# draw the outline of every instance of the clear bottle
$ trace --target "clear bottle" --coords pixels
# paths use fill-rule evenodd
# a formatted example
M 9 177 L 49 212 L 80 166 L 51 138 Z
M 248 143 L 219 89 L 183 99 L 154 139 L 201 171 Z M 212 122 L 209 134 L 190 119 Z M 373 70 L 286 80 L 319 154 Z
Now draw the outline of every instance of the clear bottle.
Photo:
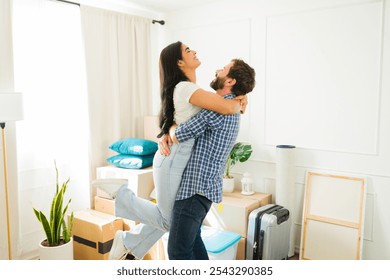
M 253 180 L 250 173 L 246 172 L 243 174 L 243 178 L 241 179 L 242 189 L 241 193 L 244 195 L 250 195 L 254 194 L 253 187 Z

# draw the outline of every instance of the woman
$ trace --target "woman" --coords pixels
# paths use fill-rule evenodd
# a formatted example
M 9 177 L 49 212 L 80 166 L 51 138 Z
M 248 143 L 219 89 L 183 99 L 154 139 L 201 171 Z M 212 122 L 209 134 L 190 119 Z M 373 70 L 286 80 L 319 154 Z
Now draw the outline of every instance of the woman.
M 153 171 L 157 204 L 137 197 L 127 186 L 122 186 L 118 192 L 116 199 L 116 216 L 142 222 L 129 231 L 118 231 L 115 236 L 113 245 L 110 252 L 110 259 L 122 259 L 129 253 L 140 260 L 170 227 L 171 214 L 177 191 L 179 187 L 182 174 L 192 151 L 194 139 L 182 143 L 170 145 L 169 157 L 156 152 L 153 163 Z M 204 90 L 196 85 L 196 70 L 201 63 L 196 56 L 196 52 L 192 50 L 187 46 L 179 41 L 164 48 L 160 55 L 161 108 L 160 117 L 160 126 L 161 130 L 160 137 L 169 133 L 169 129 L 174 123 L 179 124 L 186 121 L 197 113 L 203 108 L 223 114 L 231 114 L 240 112 L 243 108 L 240 102 L 246 103 L 246 99 L 242 97 L 232 100 L 226 100 L 215 94 Z

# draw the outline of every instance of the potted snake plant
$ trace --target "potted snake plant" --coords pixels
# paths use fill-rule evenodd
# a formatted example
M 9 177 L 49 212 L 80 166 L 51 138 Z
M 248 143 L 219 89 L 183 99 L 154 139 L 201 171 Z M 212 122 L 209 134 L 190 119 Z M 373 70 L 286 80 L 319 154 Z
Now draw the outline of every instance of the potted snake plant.
M 69 184 L 70 179 L 67 180 L 60 185 L 58 181 L 58 170 L 55 162 L 56 178 L 56 191 L 51 203 L 50 216 L 46 216 L 43 212 L 33 208 L 35 215 L 42 226 L 46 237 L 39 245 L 40 259 L 47 259 L 66 260 L 73 259 L 73 240 L 71 235 L 73 223 L 73 211 L 70 215 L 68 220 L 67 213 L 71 198 L 64 205 L 64 196 Z
M 233 147 L 229 154 L 229 155 L 226 162 L 225 170 L 223 180 L 223 192 L 233 192 L 234 188 L 234 177 L 230 175 L 230 171 L 233 166 L 239 162 L 243 162 L 247 161 L 250 157 L 252 153 L 252 148 L 251 144 L 246 143 L 242 142 L 237 142 Z

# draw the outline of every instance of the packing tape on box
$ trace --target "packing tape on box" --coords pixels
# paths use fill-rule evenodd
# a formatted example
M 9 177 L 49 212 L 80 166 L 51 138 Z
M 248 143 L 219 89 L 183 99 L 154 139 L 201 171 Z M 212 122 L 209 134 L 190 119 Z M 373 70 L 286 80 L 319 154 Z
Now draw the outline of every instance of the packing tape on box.
M 74 237 L 73 235 L 74 242 L 77 242 L 86 246 L 88 246 L 92 248 L 98 249 L 98 253 L 103 254 L 105 254 L 109 252 L 111 248 L 113 243 L 113 239 L 103 243 L 102 242 L 98 242 L 98 245 L 96 242 L 85 239 L 81 237 L 75 235 Z

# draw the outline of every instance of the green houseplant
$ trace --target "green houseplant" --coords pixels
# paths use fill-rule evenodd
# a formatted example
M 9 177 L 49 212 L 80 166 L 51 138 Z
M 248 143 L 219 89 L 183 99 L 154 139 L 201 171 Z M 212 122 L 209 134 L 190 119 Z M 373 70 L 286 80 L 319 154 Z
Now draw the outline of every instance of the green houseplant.
M 235 164 L 239 162 L 243 162 L 247 161 L 250 157 L 252 153 L 252 148 L 251 144 L 241 142 L 237 142 L 233 147 L 227 159 L 226 164 L 224 176 L 224 178 L 233 178 L 230 174 L 230 170 Z
M 230 171 L 233 166 L 239 162 L 243 162 L 247 161 L 250 157 L 252 153 L 252 148 L 251 144 L 246 143 L 242 142 L 237 142 L 233 147 L 228 156 L 226 163 L 223 181 L 223 192 L 233 192 L 234 188 L 234 180 L 233 176 L 230 175 Z
M 63 245 L 68 243 L 72 240 L 71 235 L 73 223 L 73 212 L 71 213 L 68 224 L 66 223 L 67 215 L 66 215 L 71 199 L 68 200 L 66 204 L 64 204 L 64 196 L 66 191 L 69 184 L 70 179 L 68 179 L 60 185 L 58 181 L 58 170 L 55 162 L 56 178 L 56 192 L 51 202 L 50 213 L 49 219 L 42 211 L 32 208 L 39 222 L 41 223 L 45 233 L 46 239 L 41 242 L 41 246 L 46 247 L 55 247 Z M 73 256 L 73 249 L 72 254 Z

